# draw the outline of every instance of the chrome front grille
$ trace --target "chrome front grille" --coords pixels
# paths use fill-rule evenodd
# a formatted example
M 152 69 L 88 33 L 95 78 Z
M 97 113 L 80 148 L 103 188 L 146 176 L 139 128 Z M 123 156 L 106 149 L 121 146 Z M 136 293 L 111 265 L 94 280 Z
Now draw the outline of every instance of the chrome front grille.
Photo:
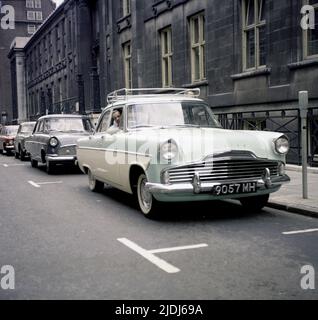
M 225 181 L 252 179 L 260 180 L 263 176 L 266 168 L 270 169 L 271 176 L 276 176 L 279 174 L 278 169 L 279 163 L 275 161 L 257 160 L 258 159 L 250 160 L 240 160 L 237 159 L 233 160 L 219 160 L 212 162 L 204 162 L 170 169 L 168 172 L 169 180 L 169 184 L 178 183 L 183 183 L 192 182 L 195 174 L 199 173 L 202 182 Z
M 76 146 L 74 145 L 70 146 L 64 146 L 60 148 L 59 147 L 58 155 L 61 156 L 72 156 L 76 155 Z

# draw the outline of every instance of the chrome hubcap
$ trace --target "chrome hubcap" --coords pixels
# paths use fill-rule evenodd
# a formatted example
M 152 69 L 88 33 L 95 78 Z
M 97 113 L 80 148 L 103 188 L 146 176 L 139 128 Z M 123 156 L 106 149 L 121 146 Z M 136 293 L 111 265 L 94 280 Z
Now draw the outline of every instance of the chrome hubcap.
M 151 194 L 146 188 L 147 179 L 145 178 L 144 177 L 140 183 L 140 195 L 142 204 L 146 210 L 150 210 L 152 205 L 152 196 Z

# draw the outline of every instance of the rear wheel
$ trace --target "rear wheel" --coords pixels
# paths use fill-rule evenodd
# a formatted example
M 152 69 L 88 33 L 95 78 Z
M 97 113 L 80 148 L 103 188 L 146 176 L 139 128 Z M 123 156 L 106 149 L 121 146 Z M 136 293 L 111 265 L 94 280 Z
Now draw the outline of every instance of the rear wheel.
M 89 169 L 88 172 L 89 187 L 92 192 L 102 192 L 104 188 L 104 183 L 101 182 L 97 180 L 96 179 L 93 175 Z
M 269 199 L 269 194 L 265 195 L 257 196 L 253 197 L 249 197 L 240 199 L 240 201 L 243 207 L 247 210 L 253 212 L 258 212 L 262 210 L 268 203 Z
M 147 189 L 146 185 L 148 182 L 146 175 L 143 173 L 139 176 L 137 184 L 137 196 L 139 207 L 142 212 L 144 216 L 150 219 L 154 219 L 158 217 L 159 212 L 160 204 Z

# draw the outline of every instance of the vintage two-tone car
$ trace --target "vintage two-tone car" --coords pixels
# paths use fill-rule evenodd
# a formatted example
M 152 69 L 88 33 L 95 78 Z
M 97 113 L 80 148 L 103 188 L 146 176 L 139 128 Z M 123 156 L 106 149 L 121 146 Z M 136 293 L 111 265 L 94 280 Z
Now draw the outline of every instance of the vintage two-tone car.
M 6 153 L 7 155 L 11 154 L 14 150 L 14 141 L 18 131 L 19 126 L 4 126 L 1 128 L 0 135 L 0 153 Z
M 63 164 L 76 164 L 76 143 L 78 139 L 89 135 L 93 132 L 93 127 L 89 118 L 83 115 L 49 115 L 40 118 L 36 124 L 32 134 L 25 142 L 25 146 L 27 153 L 30 157 L 32 167 L 36 168 L 39 163 L 47 165 L 46 166 L 47 173 L 53 173 L 56 165 Z
M 267 204 L 270 194 L 279 190 L 282 185 L 290 181 L 289 177 L 285 174 L 286 155 L 289 150 L 289 142 L 287 137 L 281 133 L 249 131 L 232 131 L 223 129 L 207 104 L 198 98 L 200 93 L 199 89 L 192 90 L 174 89 L 164 94 L 158 94 L 159 90 L 152 94 L 147 89 L 122 90 L 109 94 L 109 104 L 102 113 L 95 134 L 78 141 L 77 154 L 79 166 L 84 173 L 88 174 L 89 186 L 92 191 L 101 191 L 105 183 L 130 194 L 135 194 L 142 212 L 148 217 L 155 217 L 161 203 L 170 202 L 200 201 L 226 199 L 239 199 L 246 208 L 260 210 Z
M 35 126 L 36 122 L 26 122 L 20 124 L 17 134 L 14 141 L 14 147 L 15 157 L 20 160 L 23 161 L 26 159 L 25 140 L 31 136 Z

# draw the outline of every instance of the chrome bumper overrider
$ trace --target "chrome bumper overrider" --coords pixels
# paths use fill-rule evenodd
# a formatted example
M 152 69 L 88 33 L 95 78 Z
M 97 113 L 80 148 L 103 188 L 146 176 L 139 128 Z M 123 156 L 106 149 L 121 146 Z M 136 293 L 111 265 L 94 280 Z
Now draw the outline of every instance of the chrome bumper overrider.
M 274 189 L 282 185 L 290 182 L 290 178 L 286 174 L 281 176 L 269 177 L 265 177 L 261 179 L 249 179 L 228 181 L 212 182 L 213 183 L 205 182 L 201 182 L 197 179 L 193 179 L 192 183 L 164 184 L 159 184 L 147 183 L 146 187 L 150 193 L 155 194 L 168 194 L 187 193 L 200 194 L 206 192 L 210 192 L 214 187 L 226 184 L 228 185 L 231 184 L 243 183 L 252 182 L 257 182 L 257 187 L 259 191 L 264 190 L 269 190 Z

